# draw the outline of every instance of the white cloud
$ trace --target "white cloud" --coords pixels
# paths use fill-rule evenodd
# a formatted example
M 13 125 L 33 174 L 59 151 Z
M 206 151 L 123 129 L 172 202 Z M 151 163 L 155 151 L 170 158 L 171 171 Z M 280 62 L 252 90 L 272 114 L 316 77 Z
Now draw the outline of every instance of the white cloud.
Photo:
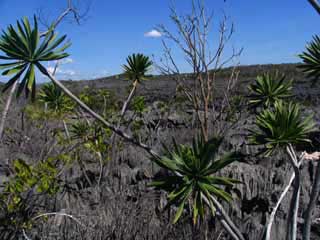
M 76 75 L 76 72 L 73 70 L 70 69 L 66 70 L 59 70 L 58 73 L 64 75 L 72 76 Z
M 61 60 L 60 64 L 67 64 L 72 63 L 75 61 L 71 58 L 67 58 L 62 60 Z
M 76 75 L 76 72 L 74 70 L 68 69 L 64 70 L 64 69 L 57 68 L 56 70 L 56 74 L 62 75 L 65 76 L 70 76 L 68 77 Z M 55 67 L 53 67 L 49 66 L 48 68 L 47 66 L 47 71 L 51 73 L 52 74 L 53 74 Z
M 145 37 L 158 38 L 162 36 L 161 32 L 158 31 L 154 29 L 150 31 L 145 33 L 144 35 Z

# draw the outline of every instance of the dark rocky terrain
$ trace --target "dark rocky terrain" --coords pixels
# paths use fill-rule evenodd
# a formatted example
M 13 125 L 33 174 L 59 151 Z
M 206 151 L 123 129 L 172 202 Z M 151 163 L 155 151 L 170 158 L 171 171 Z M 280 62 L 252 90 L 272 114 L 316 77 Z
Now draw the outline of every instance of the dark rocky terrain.
M 229 239 L 215 218 L 209 217 L 200 229 L 194 229 L 186 211 L 179 224 L 171 225 L 174 210 L 162 212 L 162 208 L 166 202 L 165 194 L 157 191 L 147 186 L 152 177 L 167 174 L 150 162 L 149 157 L 144 151 L 132 146 L 125 144 L 116 161 L 109 163 L 105 170 L 105 176 L 100 187 L 92 187 L 80 184 L 84 177 L 76 170 L 65 175 L 69 182 L 78 183 L 76 193 L 68 193 L 46 201 L 47 211 L 64 211 L 80 218 L 87 228 L 82 228 L 71 222 L 57 217 L 52 220 L 46 221 L 38 225 L 36 230 L 40 239 L 144 239 L 206 239 Z M 280 153 L 275 156 L 268 158 L 256 156 L 259 148 L 248 145 L 247 135 L 254 122 L 254 115 L 246 110 L 244 105 L 241 117 L 226 134 L 223 146 L 224 150 L 238 150 L 247 156 L 242 161 L 234 164 L 226 169 L 221 174 L 238 179 L 244 183 L 237 186 L 234 192 L 236 199 L 231 207 L 225 205 L 234 220 L 249 240 L 258 240 L 262 239 L 263 230 L 271 212 L 282 190 L 290 178 L 291 172 L 286 155 Z M 145 118 L 151 123 L 157 122 L 161 119 L 161 125 L 156 132 L 152 129 L 144 133 L 146 137 L 149 135 L 148 141 L 156 150 L 161 151 L 161 142 L 169 142 L 171 137 L 175 137 L 178 143 L 190 143 L 192 136 L 195 131 L 188 106 L 184 106 L 180 109 L 175 105 L 163 116 L 159 114 L 157 104 L 161 101 L 166 102 L 175 101 L 176 95 L 176 84 L 170 77 L 156 76 L 151 80 L 138 87 L 138 94 L 146 96 L 149 111 L 145 113 Z M 39 159 L 44 150 L 50 143 L 46 138 L 47 130 L 38 128 L 36 124 L 28 121 L 22 130 L 21 123 L 20 104 L 16 104 L 9 115 L 8 126 L 11 130 L 6 132 L 4 144 L 0 148 L 0 180 L 9 172 L 5 165 L 16 158 L 31 159 Z M 297 70 L 295 64 L 285 64 L 281 65 L 268 65 L 244 66 L 240 68 L 239 82 L 236 93 L 246 96 L 248 84 L 254 80 L 257 75 L 269 70 L 278 69 L 287 74 L 288 78 L 294 78 L 294 100 L 300 102 L 305 114 L 313 113 L 315 121 L 320 125 L 320 114 L 319 110 L 320 96 L 320 84 L 312 86 L 310 80 Z M 65 82 L 72 91 L 79 92 L 86 86 L 92 89 L 112 89 L 119 98 L 123 99 L 125 95 L 125 90 L 129 83 L 120 75 L 111 77 L 89 81 Z M 310 188 L 314 175 L 315 163 L 307 162 L 302 167 L 303 184 L 299 215 L 302 216 L 309 198 Z M 272 233 L 272 240 L 285 240 L 286 219 L 289 202 L 288 195 L 278 211 Z M 319 134 L 313 134 L 313 146 L 301 146 L 301 151 L 306 147 L 310 150 L 320 148 Z M 94 180 L 98 170 L 98 164 L 92 161 L 88 164 Z M 224 87 L 226 74 L 222 73 L 216 86 L 217 92 Z M 320 239 L 320 228 L 318 224 L 314 224 L 312 231 L 313 239 Z M 317 210 L 314 217 L 320 219 L 320 202 L 318 202 Z

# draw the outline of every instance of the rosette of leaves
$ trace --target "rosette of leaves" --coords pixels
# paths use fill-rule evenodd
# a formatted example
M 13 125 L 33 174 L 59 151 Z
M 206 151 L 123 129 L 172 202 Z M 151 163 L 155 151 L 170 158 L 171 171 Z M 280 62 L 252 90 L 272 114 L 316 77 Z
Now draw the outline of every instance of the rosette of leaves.
M 62 90 L 53 83 L 48 83 L 44 85 L 43 86 L 39 94 L 39 101 L 47 104 L 48 108 L 55 112 L 60 114 L 63 113 L 70 111 L 73 109 L 73 104 L 69 98 L 62 92 Z
M 315 35 L 310 43 L 306 46 L 306 50 L 301 54 L 298 55 L 302 60 L 304 64 L 298 67 L 301 68 L 303 72 L 307 74 L 307 76 L 313 79 L 313 84 L 319 78 L 320 74 L 320 40 L 319 36 Z
M 277 101 L 274 106 L 274 109 L 266 109 L 260 113 L 257 117 L 256 122 L 257 130 L 251 130 L 251 134 L 250 139 L 251 143 L 257 145 L 264 145 L 267 147 L 263 152 L 267 157 L 277 149 L 288 146 L 288 144 L 297 144 L 303 142 L 310 142 L 307 135 L 315 130 L 315 124 L 312 119 L 314 117 L 311 115 L 305 118 L 302 117 L 301 111 L 299 105 L 291 102 L 287 103 L 283 101 Z
M 143 80 L 147 80 L 148 78 L 147 72 L 149 72 L 152 65 L 153 64 L 149 57 L 142 54 L 133 54 L 129 56 L 126 58 L 127 64 L 123 65 L 124 73 L 125 77 L 130 80 L 141 82 Z
M 174 140 L 173 150 L 172 151 L 165 147 L 165 155 L 160 159 L 153 159 L 157 164 L 170 172 L 170 176 L 164 178 L 154 182 L 150 185 L 169 193 L 168 197 L 169 201 L 166 207 L 173 205 L 179 206 L 173 221 L 175 223 L 179 220 L 187 203 L 191 203 L 191 207 L 193 212 L 193 221 L 195 225 L 197 220 L 203 218 L 205 214 L 205 208 L 206 204 L 214 213 L 215 209 L 211 198 L 218 198 L 229 203 L 233 200 L 232 195 L 225 190 L 224 187 L 231 188 L 240 181 L 231 178 L 215 176 L 215 174 L 227 166 L 241 158 L 239 154 L 234 152 L 218 157 L 218 152 L 222 139 L 214 138 L 207 142 L 203 141 L 201 137 L 193 140 L 193 146 L 177 145 Z
M 33 100 L 35 97 L 36 82 L 35 77 L 36 69 L 40 70 L 42 73 L 47 74 L 46 68 L 42 64 L 42 62 L 59 60 L 69 56 L 68 54 L 63 51 L 70 46 L 70 43 L 65 44 L 61 47 L 59 47 L 64 41 L 66 38 L 66 34 L 60 38 L 57 38 L 57 35 L 53 32 L 53 28 L 48 32 L 44 38 L 40 38 L 36 16 L 34 19 L 34 25 L 32 28 L 29 21 L 27 18 L 17 22 L 16 29 L 11 24 L 2 34 L 0 38 L 0 50 L 5 54 L 0 57 L 1 60 L 5 60 L 8 62 L 0 64 L 0 69 L 3 70 L 2 75 L 11 77 L 5 85 L 2 91 L 4 92 L 20 79 L 20 83 L 17 92 L 17 96 L 18 98 L 24 89 L 27 97 L 31 91 Z
M 87 122 L 83 121 L 77 121 L 71 125 L 70 132 L 72 140 L 73 139 L 81 140 L 85 142 L 88 141 L 89 138 L 91 134 L 91 130 L 90 127 Z
M 249 104 L 255 107 L 263 106 L 264 107 L 268 107 L 273 106 L 276 101 L 281 100 L 288 98 L 292 96 L 291 89 L 292 91 L 292 80 L 286 82 L 286 76 L 277 71 L 272 73 L 266 73 L 262 75 L 257 77 L 255 82 L 249 86 L 250 95 L 249 96 Z

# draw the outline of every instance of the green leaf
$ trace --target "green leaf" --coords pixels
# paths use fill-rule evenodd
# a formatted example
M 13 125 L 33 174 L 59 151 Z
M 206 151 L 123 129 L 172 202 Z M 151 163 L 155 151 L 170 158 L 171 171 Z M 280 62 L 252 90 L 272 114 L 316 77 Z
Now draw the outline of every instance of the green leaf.
M 242 157 L 241 153 L 233 152 L 232 153 L 228 153 L 226 154 L 218 160 L 214 161 L 208 168 L 204 170 L 203 174 L 207 176 L 208 175 L 215 173 L 220 170 L 227 166 L 236 161 L 239 161 Z
M 5 84 L 3 90 L 2 88 L 2 92 L 4 92 L 14 84 L 20 77 L 23 73 L 27 67 L 27 65 L 25 65 L 25 67 L 13 77 Z
M 4 71 L 2 73 L 3 76 L 7 76 L 18 73 L 19 72 L 24 68 L 25 68 L 25 64 L 22 64 Z
M 27 86 L 29 91 L 32 92 L 33 86 L 35 82 L 35 73 L 34 64 L 32 64 L 28 67 L 30 68 L 29 75 L 28 84 Z
M 0 70 L 3 69 L 11 68 L 19 66 L 23 64 L 23 62 L 19 61 L 11 63 L 0 64 Z
M 183 201 L 179 206 L 178 210 L 175 215 L 173 222 L 173 224 L 176 224 L 179 219 L 180 218 L 182 214 L 184 209 L 185 201 Z

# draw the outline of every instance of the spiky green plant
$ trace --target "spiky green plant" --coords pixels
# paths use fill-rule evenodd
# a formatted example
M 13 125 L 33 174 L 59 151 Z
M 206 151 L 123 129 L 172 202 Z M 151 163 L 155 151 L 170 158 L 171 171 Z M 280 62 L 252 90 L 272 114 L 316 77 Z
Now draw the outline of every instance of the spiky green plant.
M 249 86 L 250 93 L 249 98 L 249 103 L 255 107 L 260 106 L 269 107 L 273 105 L 276 101 L 280 100 L 285 99 L 292 96 L 291 89 L 292 91 L 292 81 L 286 81 L 286 76 L 277 71 L 273 73 L 266 73 L 260 76 L 258 76 L 255 82 Z
M 308 77 L 312 78 L 314 83 L 320 76 L 320 40 L 319 36 L 315 35 L 310 43 L 306 46 L 306 50 L 301 54 L 298 55 L 302 60 L 304 64 L 298 67 L 301 68 L 303 72 L 307 74 Z
M 47 104 L 48 108 L 55 112 L 60 114 L 63 113 L 70 111 L 73 109 L 73 104 L 69 98 L 62 92 L 62 90 L 53 83 L 48 83 L 44 85 L 43 86 L 39 94 L 39 101 Z
M 149 72 L 152 65 L 153 64 L 149 57 L 139 53 L 140 54 L 133 54 L 127 57 L 126 62 L 127 60 L 127 64 L 123 66 L 125 76 L 130 80 L 135 81 L 142 82 L 140 81 L 145 80 L 149 77 L 146 74 Z
M 290 144 L 295 144 L 303 142 L 311 142 L 308 138 L 309 133 L 315 130 L 315 124 L 312 119 L 313 116 L 311 115 L 303 119 L 299 105 L 291 102 L 287 103 L 283 101 L 276 101 L 273 109 L 266 109 L 258 115 L 256 120 L 257 130 L 251 130 L 251 135 L 250 137 L 251 143 L 258 145 L 265 145 L 266 147 L 264 153 L 268 156 L 272 153 L 277 149 L 288 146 Z
M 42 62 L 57 60 L 70 56 L 63 51 L 71 45 L 68 43 L 59 48 L 58 47 L 63 43 L 67 36 L 65 35 L 57 39 L 57 35 L 51 29 L 44 39 L 40 39 L 40 35 L 36 17 L 34 17 L 34 25 L 32 29 L 29 19 L 25 18 L 17 23 L 16 29 L 11 24 L 2 34 L 0 38 L 0 49 L 4 54 L 4 56 L 0 56 L 0 59 L 8 61 L 8 62 L 0 64 L 0 69 L 3 70 L 2 75 L 9 76 L 13 76 L 5 85 L 2 91 L 4 92 L 9 88 L 17 81 L 21 80 L 17 92 L 17 96 L 21 96 L 20 95 L 24 89 L 27 97 L 31 91 L 34 100 L 35 94 L 36 82 L 35 77 L 36 69 L 40 70 L 42 73 L 47 74 L 46 68 L 42 64 Z
M 90 135 L 91 135 L 91 131 L 90 127 L 87 122 L 83 121 L 79 121 L 71 125 L 70 132 L 72 140 L 73 139 L 79 139 L 85 141 L 87 141 Z
M 138 84 L 143 80 L 145 80 L 149 78 L 149 76 L 145 75 L 149 72 L 152 65 L 153 64 L 149 57 L 142 54 L 133 54 L 129 56 L 126 58 L 127 64 L 123 65 L 124 73 L 127 79 L 133 81 L 131 89 L 127 98 L 123 104 L 117 124 L 117 128 L 119 128 L 127 110 L 132 99 L 135 94 Z M 112 138 L 112 142 L 116 141 L 115 135 L 113 135 Z
M 222 169 L 240 158 L 239 154 L 235 153 L 229 153 L 217 159 L 218 150 L 223 139 L 212 139 L 206 143 L 200 138 L 194 141 L 192 147 L 181 145 L 177 145 L 174 141 L 174 147 L 172 152 L 167 147 L 165 155 L 160 159 L 155 159 L 156 163 L 170 172 L 171 176 L 165 178 L 159 181 L 154 181 L 151 186 L 167 191 L 169 200 L 167 207 L 174 205 L 178 205 L 178 209 L 173 222 L 176 223 L 179 219 L 183 212 L 185 205 L 191 201 L 193 212 L 193 222 L 196 223 L 199 217 L 203 219 L 205 212 L 205 204 L 213 211 L 215 210 L 214 205 L 212 201 L 212 197 L 217 197 L 225 201 L 229 202 L 233 199 L 231 194 L 225 191 L 222 187 L 226 186 L 231 187 L 240 181 L 233 179 L 224 177 L 220 177 L 213 175 Z

